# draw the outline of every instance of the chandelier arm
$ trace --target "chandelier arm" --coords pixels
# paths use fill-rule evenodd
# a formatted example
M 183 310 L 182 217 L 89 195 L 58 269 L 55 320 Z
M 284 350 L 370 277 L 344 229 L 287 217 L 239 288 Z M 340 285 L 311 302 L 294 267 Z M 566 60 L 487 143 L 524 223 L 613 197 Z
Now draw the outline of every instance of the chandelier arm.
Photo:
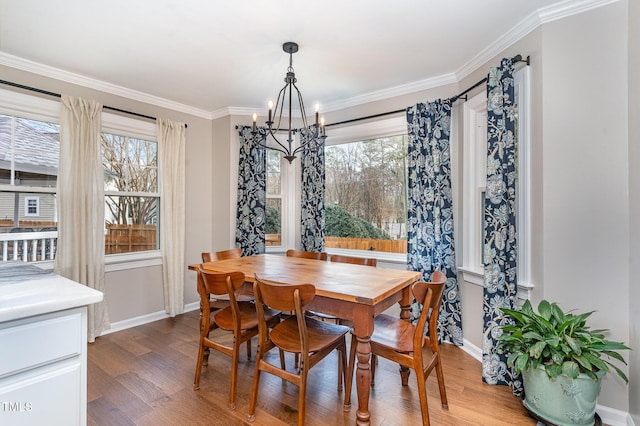
M 304 129 L 308 129 L 308 122 L 306 116 L 306 112 L 301 92 L 300 91 L 295 83 L 293 83 L 293 87 L 294 87 L 297 93 L 301 116 L 302 118 L 302 128 Z
M 268 146 L 267 144 L 260 141 L 262 138 L 254 137 L 254 143 L 259 146 L 266 149 L 270 149 L 278 151 L 282 153 L 283 154 L 288 155 L 288 153 L 284 150 L 278 147 L 276 147 Z
M 285 85 L 279 92 L 275 105 L 274 114 L 274 121 L 277 117 L 277 124 L 274 128 L 278 131 L 281 127 L 281 123 L 284 106 L 284 100 L 286 93 L 286 89 L 289 85 Z
M 271 149 L 275 149 L 281 152 L 286 155 L 290 155 L 291 153 L 290 147 L 288 150 L 287 148 L 284 144 L 280 142 L 276 136 L 274 131 L 271 128 L 268 133 L 273 139 L 282 149 L 274 147 L 267 147 Z

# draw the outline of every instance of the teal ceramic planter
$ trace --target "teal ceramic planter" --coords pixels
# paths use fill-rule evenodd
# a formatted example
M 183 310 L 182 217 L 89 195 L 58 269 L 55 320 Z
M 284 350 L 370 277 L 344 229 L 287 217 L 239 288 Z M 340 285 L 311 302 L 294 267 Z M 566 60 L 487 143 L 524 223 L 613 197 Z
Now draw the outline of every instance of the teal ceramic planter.
M 596 403 L 601 387 L 601 380 L 596 381 L 583 374 L 579 375 L 577 379 L 572 379 L 564 375 L 550 380 L 543 367 L 535 369 L 528 369 L 522 372 L 526 398 L 524 402 L 527 408 L 542 419 L 559 426 L 570 426 L 579 425 L 583 426 L 594 425 Z M 604 373 L 599 375 L 600 379 Z

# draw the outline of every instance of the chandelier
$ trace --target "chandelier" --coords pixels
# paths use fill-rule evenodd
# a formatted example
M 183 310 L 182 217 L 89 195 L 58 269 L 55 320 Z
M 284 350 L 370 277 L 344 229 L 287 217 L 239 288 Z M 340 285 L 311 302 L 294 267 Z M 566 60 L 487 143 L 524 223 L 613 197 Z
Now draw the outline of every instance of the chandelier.
M 323 144 L 326 138 L 324 118 L 319 120 L 319 104 L 315 104 L 315 123 L 309 127 L 302 95 L 296 85 L 297 81 L 292 64 L 292 54 L 298 51 L 298 44 L 294 42 L 285 42 L 282 49 L 290 55 L 289 64 L 284 80 L 285 84 L 279 93 L 275 104 L 270 100 L 268 104 L 268 119 L 266 123 L 266 137 L 258 136 L 257 119 L 257 113 L 252 114 L 253 121 L 252 134 L 256 143 L 265 148 L 277 150 L 283 154 L 285 159 L 290 163 L 296 158 L 296 154 L 308 146 L 314 146 L 318 147 Z M 302 119 L 302 128 L 296 128 L 293 124 L 293 106 L 296 102 Z M 294 150 L 294 137 L 297 132 L 301 134 L 299 145 Z M 283 115 L 285 119 L 285 127 L 283 127 Z M 270 145 L 269 138 L 273 141 Z

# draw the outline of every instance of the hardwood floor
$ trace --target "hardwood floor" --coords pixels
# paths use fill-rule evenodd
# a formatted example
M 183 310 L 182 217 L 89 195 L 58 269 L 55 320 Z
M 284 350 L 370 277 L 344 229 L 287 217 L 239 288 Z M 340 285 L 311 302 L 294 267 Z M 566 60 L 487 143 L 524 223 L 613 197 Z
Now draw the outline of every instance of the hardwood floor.
M 203 367 L 200 391 L 192 391 L 198 338 L 198 311 L 185 314 L 97 338 L 88 351 L 88 425 L 101 425 L 291 425 L 297 422 L 298 388 L 268 374 L 262 375 L 255 423 L 247 422 L 248 405 L 255 364 L 243 354 L 240 360 L 236 411 L 230 411 L 228 405 L 230 358 L 212 350 L 208 367 Z M 440 404 L 435 374 L 427 380 L 431 425 L 535 425 L 536 421 L 529 417 L 520 402 L 507 387 L 485 385 L 481 380 L 481 365 L 459 348 L 446 344 L 441 346 L 449 409 L 444 411 Z M 397 364 L 380 358 L 370 401 L 371 424 L 375 426 L 403 426 L 421 424 L 415 374 L 411 374 L 408 387 L 401 387 Z M 335 352 L 310 371 L 307 404 L 306 425 L 313 426 L 355 425 L 356 403 L 347 413 L 342 410 L 342 393 L 337 393 L 337 363 Z M 292 358 L 287 358 L 288 365 L 292 365 Z

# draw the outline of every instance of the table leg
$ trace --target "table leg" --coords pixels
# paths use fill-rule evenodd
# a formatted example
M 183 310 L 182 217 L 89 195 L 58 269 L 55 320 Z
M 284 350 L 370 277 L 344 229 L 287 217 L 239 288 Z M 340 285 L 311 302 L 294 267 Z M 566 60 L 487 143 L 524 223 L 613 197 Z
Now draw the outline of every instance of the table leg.
M 356 380 L 358 404 L 356 425 L 370 425 L 369 401 L 371 382 L 371 371 L 370 366 L 371 352 L 370 337 L 363 337 L 357 337 L 357 361 Z

